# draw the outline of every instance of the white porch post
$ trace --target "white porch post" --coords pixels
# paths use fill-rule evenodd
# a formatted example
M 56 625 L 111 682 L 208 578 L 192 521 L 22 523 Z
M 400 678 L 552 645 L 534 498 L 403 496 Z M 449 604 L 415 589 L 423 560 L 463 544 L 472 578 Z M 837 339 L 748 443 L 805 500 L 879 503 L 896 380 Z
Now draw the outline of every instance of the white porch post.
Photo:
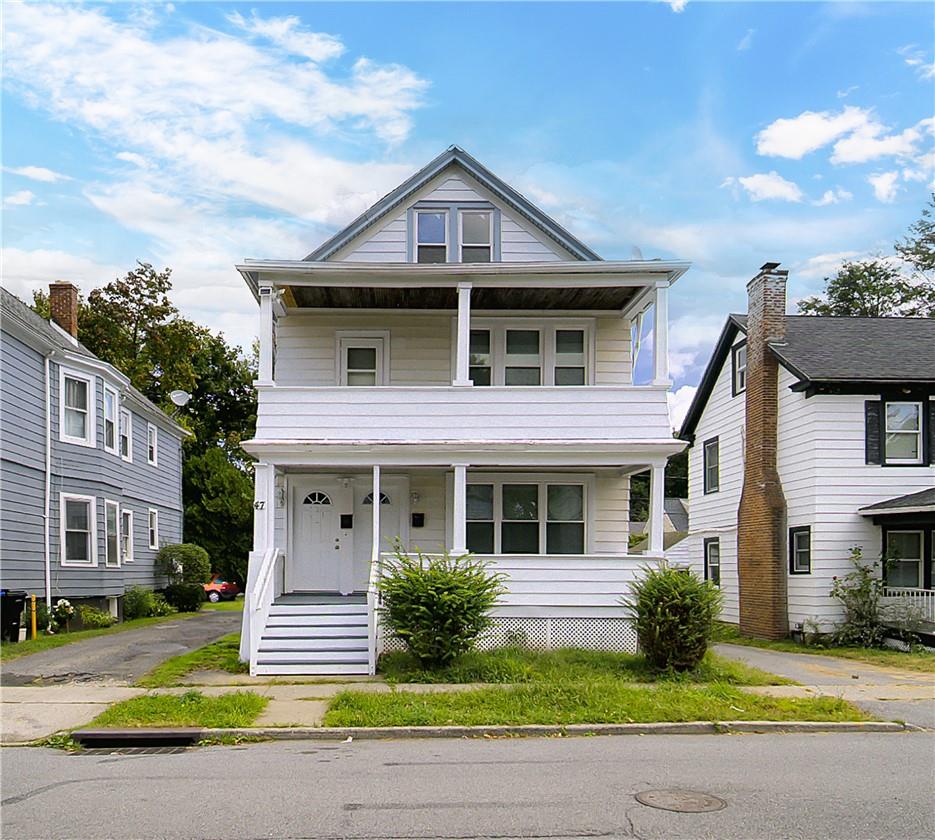
M 460 386 L 471 386 L 469 371 L 470 335 L 470 307 L 471 283 L 458 283 L 458 292 L 457 340 L 456 347 L 456 374 L 453 385 Z
M 669 377 L 668 330 L 668 286 L 661 285 L 656 287 L 654 301 L 653 352 L 654 376 L 653 385 L 668 387 L 671 383 Z
M 242 661 L 247 661 L 250 655 L 251 621 L 250 595 L 254 587 L 262 558 L 275 539 L 275 468 L 272 464 L 261 462 L 255 465 L 255 490 L 253 548 L 249 555 L 243 614 L 241 639 L 239 652 Z
M 454 470 L 453 491 L 453 544 L 451 550 L 453 554 L 463 554 L 467 552 L 466 541 L 466 471 L 467 465 L 461 464 L 452 465 Z
M 664 552 L 664 497 L 665 475 L 665 462 L 652 465 L 650 473 L 649 537 L 649 553 L 659 555 Z
M 258 374 L 260 383 L 273 384 L 273 370 L 274 320 L 273 305 L 275 293 L 274 289 L 269 286 L 259 288 L 260 310 L 259 339 L 259 369 Z
M 381 470 L 380 466 L 375 464 L 373 467 L 372 484 L 372 496 L 373 500 L 372 511 L 372 540 L 371 563 L 373 565 L 379 563 L 380 551 L 381 527 L 381 506 L 380 502 L 381 496 Z

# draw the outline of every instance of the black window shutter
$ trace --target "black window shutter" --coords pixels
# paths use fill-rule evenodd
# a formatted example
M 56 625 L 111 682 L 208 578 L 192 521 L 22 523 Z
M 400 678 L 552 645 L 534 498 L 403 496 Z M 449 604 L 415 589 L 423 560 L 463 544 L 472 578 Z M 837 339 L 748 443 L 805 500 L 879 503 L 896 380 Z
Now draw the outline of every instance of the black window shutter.
M 935 465 L 935 400 L 930 398 L 928 402 L 928 463 Z
M 882 401 L 873 401 L 867 400 L 865 404 L 865 461 L 869 464 L 882 464 Z

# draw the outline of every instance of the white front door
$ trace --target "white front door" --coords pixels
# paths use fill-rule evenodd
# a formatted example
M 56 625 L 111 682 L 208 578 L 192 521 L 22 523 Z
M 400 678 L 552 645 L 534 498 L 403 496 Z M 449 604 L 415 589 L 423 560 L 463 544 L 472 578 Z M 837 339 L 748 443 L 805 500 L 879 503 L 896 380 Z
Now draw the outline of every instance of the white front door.
M 353 531 L 348 526 L 347 516 L 351 503 L 349 495 L 341 483 L 332 479 L 298 484 L 294 489 L 292 525 L 292 554 L 287 563 L 287 588 L 292 591 L 349 592 L 344 583 L 347 576 L 345 566 L 353 552 Z
M 391 552 L 397 538 L 408 545 L 408 480 L 398 477 L 384 477 L 381 489 L 380 522 L 381 537 L 379 547 L 381 552 Z M 372 534 L 373 498 L 372 489 L 363 484 L 355 492 L 355 519 L 355 546 L 353 568 L 353 586 L 355 591 L 366 591 L 369 584 L 370 567 L 372 556 Z

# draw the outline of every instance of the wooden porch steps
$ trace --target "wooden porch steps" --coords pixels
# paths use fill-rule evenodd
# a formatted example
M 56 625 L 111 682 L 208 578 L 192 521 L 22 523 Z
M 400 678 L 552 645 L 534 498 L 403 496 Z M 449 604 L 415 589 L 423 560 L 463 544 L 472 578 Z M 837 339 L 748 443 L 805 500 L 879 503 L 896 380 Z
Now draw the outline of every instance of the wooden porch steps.
M 283 595 L 273 603 L 259 644 L 256 672 L 262 675 L 366 675 L 368 671 L 368 620 L 366 600 L 353 596 L 307 596 Z

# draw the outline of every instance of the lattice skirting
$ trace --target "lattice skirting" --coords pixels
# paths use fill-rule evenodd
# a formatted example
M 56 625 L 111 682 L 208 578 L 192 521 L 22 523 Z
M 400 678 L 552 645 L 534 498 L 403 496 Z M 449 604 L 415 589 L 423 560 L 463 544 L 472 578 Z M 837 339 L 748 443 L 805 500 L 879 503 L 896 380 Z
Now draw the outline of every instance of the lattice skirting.
M 478 648 L 483 649 L 511 646 L 545 650 L 566 647 L 574 647 L 632 653 L 636 653 L 638 648 L 636 631 L 631 620 L 622 618 L 600 618 L 578 617 L 571 618 L 513 617 L 497 617 L 495 626 L 479 640 Z M 402 650 L 404 646 L 399 638 L 383 632 L 380 638 L 380 653 Z

